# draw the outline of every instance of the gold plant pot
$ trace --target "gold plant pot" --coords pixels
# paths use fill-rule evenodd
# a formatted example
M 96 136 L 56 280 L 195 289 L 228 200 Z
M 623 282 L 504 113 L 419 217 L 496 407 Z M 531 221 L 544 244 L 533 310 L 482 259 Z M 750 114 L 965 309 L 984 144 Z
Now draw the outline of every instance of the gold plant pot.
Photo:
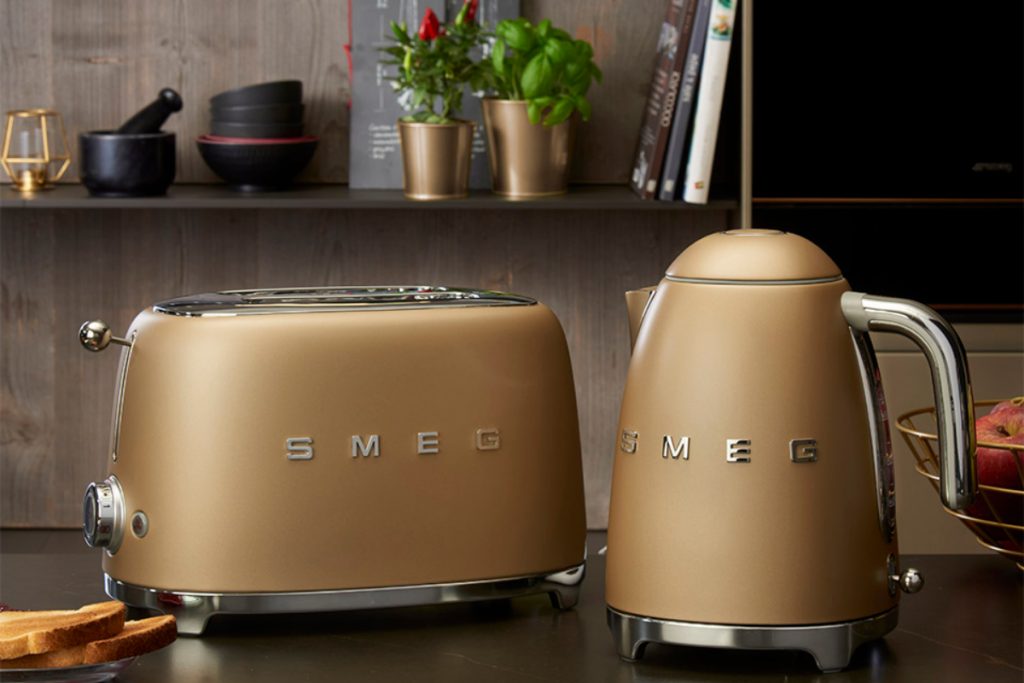
M 575 116 L 559 124 L 549 127 L 529 122 L 526 101 L 485 98 L 482 106 L 488 141 L 492 188 L 495 193 L 515 198 L 525 198 L 567 193 L 571 151 L 575 132 Z
M 459 121 L 447 124 L 436 124 L 398 121 L 403 162 L 404 193 L 408 198 L 418 200 L 435 200 L 467 197 L 473 131 L 473 123 L 469 121 Z

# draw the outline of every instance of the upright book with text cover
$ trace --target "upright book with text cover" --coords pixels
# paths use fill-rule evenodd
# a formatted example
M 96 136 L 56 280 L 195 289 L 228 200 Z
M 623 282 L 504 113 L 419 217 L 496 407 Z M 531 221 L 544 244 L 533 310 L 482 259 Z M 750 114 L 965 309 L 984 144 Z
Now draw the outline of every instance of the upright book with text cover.
M 698 4 L 692 30 L 692 36 L 687 49 L 680 88 L 662 173 L 660 179 L 659 199 L 670 201 L 679 197 L 679 183 L 685 169 L 687 146 L 690 139 L 689 133 L 697 87 L 701 74 L 704 49 L 713 0 L 697 0 Z
M 722 110 L 729 56 L 734 26 L 737 0 L 714 0 L 714 6 L 708 30 L 703 61 L 704 65 L 697 96 L 692 138 L 686 171 L 683 198 L 688 203 L 705 204 L 708 200 L 715 147 Z
M 695 11 L 698 0 L 671 0 L 660 32 L 657 49 L 657 57 L 637 146 L 630 185 L 643 198 L 651 198 L 655 196 L 670 132 L 682 75 L 682 71 L 692 30 Z

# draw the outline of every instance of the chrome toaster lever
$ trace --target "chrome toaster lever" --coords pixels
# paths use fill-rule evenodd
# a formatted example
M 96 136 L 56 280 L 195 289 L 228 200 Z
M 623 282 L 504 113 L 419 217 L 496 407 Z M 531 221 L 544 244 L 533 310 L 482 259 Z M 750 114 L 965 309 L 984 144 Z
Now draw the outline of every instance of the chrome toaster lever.
M 101 320 L 94 320 L 83 323 L 79 331 L 79 340 L 83 347 L 88 350 L 94 352 L 100 352 L 112 343 L 131 347 L 131 342 L 125 339 L 113 336 L 109 326 Z

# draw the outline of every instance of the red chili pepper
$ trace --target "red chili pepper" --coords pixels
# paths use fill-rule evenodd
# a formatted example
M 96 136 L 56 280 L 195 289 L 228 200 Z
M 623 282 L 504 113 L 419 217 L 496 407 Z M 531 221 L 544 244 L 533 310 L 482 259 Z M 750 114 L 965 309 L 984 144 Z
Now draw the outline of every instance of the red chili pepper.
M 479 4 L 479 0 L 466 0 L 465 4 L 469 6 L 468 7 L 465 17 L 466 22 L 473 22 L 475 19 Z
M 418 34 L 420 40 L 429 41 L 436 39 L 440 34 L 440 23 L 437 16 L 432 9 L 428 7 L 425 12 Z

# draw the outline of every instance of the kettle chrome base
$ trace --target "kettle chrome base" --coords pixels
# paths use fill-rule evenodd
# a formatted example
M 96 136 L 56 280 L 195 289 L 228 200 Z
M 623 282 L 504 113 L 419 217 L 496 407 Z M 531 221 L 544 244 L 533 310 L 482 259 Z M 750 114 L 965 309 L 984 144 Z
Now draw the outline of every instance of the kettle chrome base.
M 824 672 L 838 671 L 848 666 L 853 653 L 860 645 L 883 636 L 895 628 L 898 620 L 898 608 L 867 618 L 854 621 L 803 626 L 746 626 L 674 621 L 626 614 L 609 607 L 607 611 L 608 622 L 620 657 L 628 661 L 635 661 L 642 657 L 645 646 L 650 643 L 741 649 L 774 649 L 806 651 L 814 657 L 819 668 Z
M 213 593 L 166 591 L 125 583 L 104 574 L 105 590 L 108 595 L 133 607 L 141 608 L 175 616 L 179 634 L 201 635 L 211 617 L 218 614 L 264 614 L 341 611 L 491 600 L 546 593 L 556 609 L 570 609 L 578 603 L 580 586 L 585 574 L 585 561 L 579 565 L 554 573 L 492 580 L 345 590 L 260 593 Z

